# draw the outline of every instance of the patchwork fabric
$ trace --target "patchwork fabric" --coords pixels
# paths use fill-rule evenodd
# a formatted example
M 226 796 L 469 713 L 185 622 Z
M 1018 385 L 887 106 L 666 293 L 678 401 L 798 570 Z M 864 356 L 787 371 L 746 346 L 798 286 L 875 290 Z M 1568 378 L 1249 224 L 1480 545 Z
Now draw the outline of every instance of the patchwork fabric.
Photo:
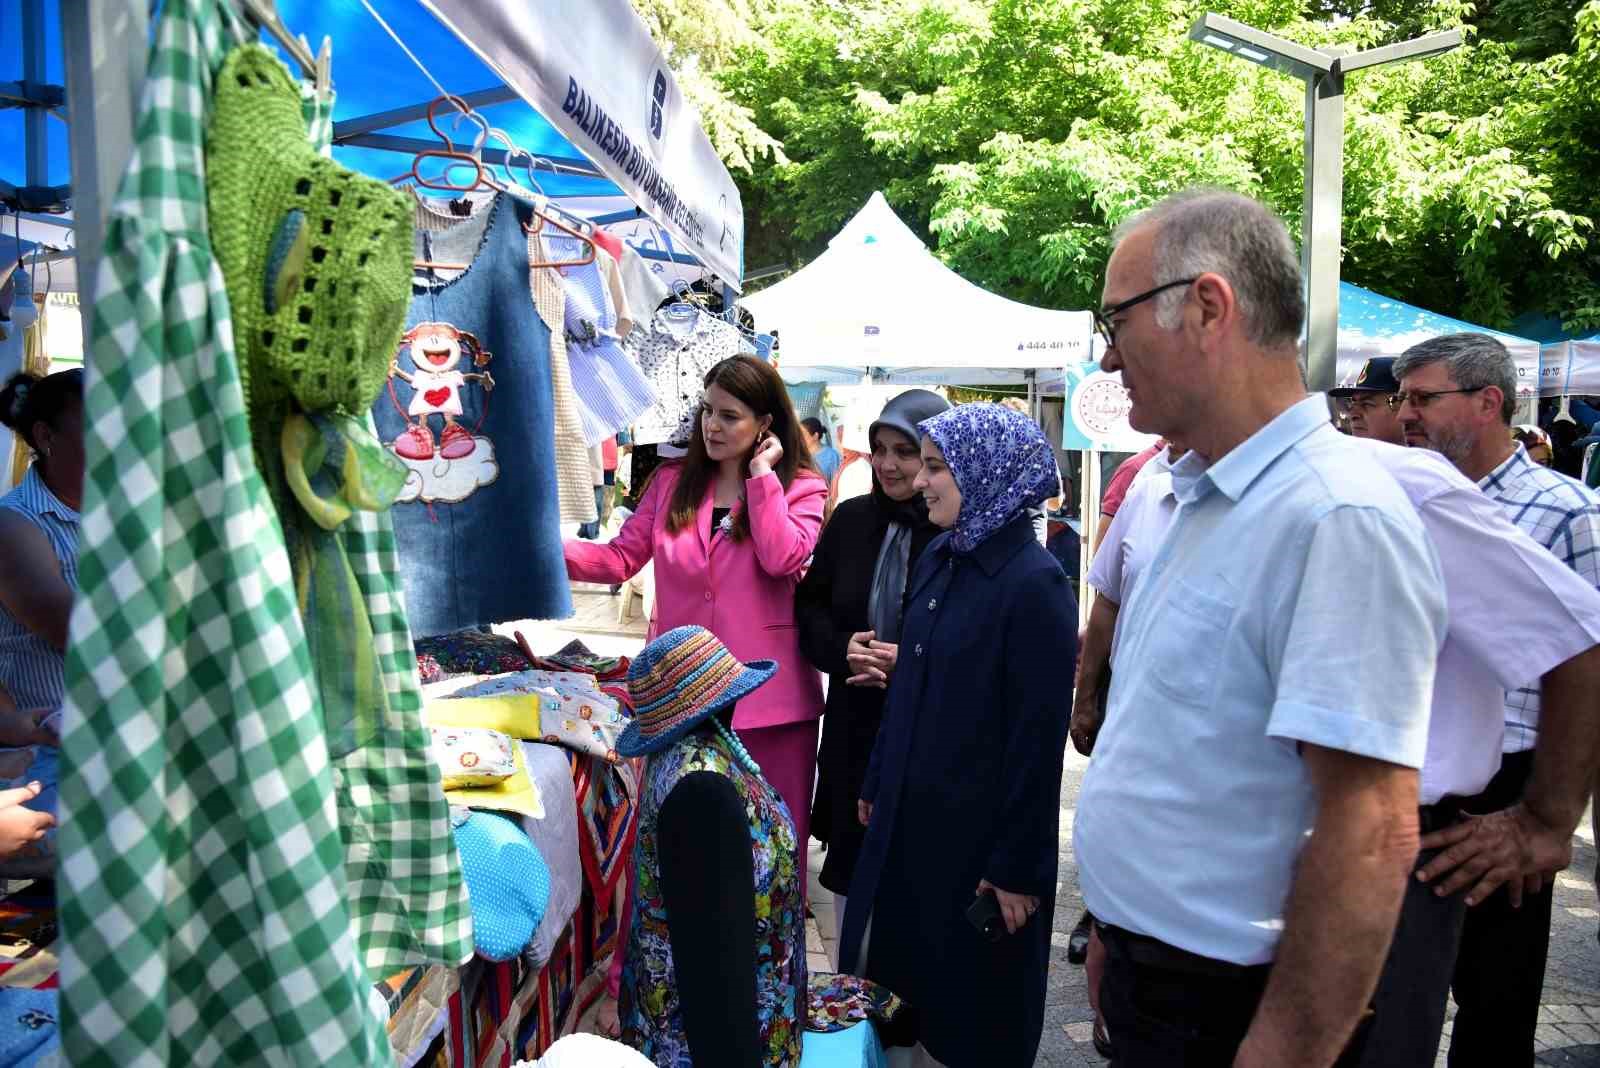
M 446 634 L 417 639 L 416 652 L 420 661 L 423 656 L 431 657 L 445 675 L 489 675 L 526 670 L 531 666 L 530 660 L 514 639 L 472 628 Z
M 593 677 L 582 673 L 544 671 L 536 669 L 475 680 L 450 694 L 451 698 L 470 699 L 517 696 L 538 699 L 540 731 L 537 735 L 518 735 L 565 746 L 618 764 L 623 760 L 617 751 L 617 742 L 628 722 L 616 701 L 599 690 Z
M 586 878 L 595 897 L 603 898 L 616 887 L 633 844 L 639 812 L 639 777 L 642 760 L 614 764 L 570 752 L 576 781 L 580 836 L 580 853 Z
M 845 1029 L 865 1020 L 892 1022 L 904 1007 L 902 1000 L 886 988 L 868 979 L 844 974 L 818 974 L 809 977 L 806 1029 L 812 1032 L 832 1032 Z

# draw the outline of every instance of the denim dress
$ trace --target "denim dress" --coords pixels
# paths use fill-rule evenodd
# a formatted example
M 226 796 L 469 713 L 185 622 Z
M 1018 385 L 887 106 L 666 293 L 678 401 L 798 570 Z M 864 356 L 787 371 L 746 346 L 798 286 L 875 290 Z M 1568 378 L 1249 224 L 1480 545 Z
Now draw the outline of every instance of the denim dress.
M 536 311 L 530 289 L 528 243 L 522 224 L 532 219 L 531 209 L 503 193 L 478 205 L 470 217 L 442 232 L 418 234 L 419 259 L 471 265 L 448 281 L 418 269 L 406 325 L 386 389 L 373 408 L 379 438 L 410 471 L 393 514 L 410 623 L 414 636 L 430 636 L 487 623 L 568 617 L 573 610 L 562 550 L 554 448 L 554 407 L 550 369 L 550 331 Z

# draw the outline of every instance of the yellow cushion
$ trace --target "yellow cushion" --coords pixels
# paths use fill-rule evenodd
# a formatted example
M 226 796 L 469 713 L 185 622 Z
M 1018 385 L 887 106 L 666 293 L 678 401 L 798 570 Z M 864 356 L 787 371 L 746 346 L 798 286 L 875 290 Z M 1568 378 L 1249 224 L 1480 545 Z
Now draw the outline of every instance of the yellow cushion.
M 548 698 L 537 695 L 509 693 L 490 696 L 451 698 L 425 701 L 422 720 L 430 727 L 454 727 L 491 729 L 518 738 L 529 740 L 542 740 L 544 733 L 541 726 L 541 702 L 549 702 L 559 709 L 559 697 L 552 692 Z

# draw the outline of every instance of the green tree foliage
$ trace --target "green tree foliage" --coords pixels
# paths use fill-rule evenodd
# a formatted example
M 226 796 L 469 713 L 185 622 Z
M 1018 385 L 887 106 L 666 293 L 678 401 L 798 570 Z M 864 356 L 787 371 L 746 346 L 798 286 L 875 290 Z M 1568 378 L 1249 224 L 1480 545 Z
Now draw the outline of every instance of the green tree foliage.
M 1600 329 L 1600 253 L 1593 232 L 1600 205 L 1600 0 L 1491 0 L 1478 8 L 1462 0 L 815 0 L 776 4 L 715 75 L 724 92 L 784 148 L 740 176 L 749 226 L 747 264 L 802 263 L 878 188 L 963 276 L 1016 299 L 1061 308 L 1096 302 L 1113 225 L 1168 193 L 1200 182 L 1233 188 L 1270 202 L 1297 229 L 1303 208 L 1303 83 L 1187 41 L 1187 30 L 1199 13 L 1211 9 L 1315 47 L 1365 48 L 1464 23 L 1470 44 L 1444 57 L 1357 72 L 1347 79 L 1344 278 L 1432 309 L 1496 326 L 1529 309 L 1561 315 L 1573 329 Z

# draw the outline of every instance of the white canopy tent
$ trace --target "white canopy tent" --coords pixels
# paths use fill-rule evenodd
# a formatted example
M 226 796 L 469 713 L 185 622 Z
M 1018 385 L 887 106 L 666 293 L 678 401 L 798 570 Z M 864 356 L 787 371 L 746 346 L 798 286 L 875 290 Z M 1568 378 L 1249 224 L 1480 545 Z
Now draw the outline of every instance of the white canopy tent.
M 875 193 L 817 259 L 783 281 L 740 300 L 762 331 L 776 331 L 780 336 L 779 370 L 789 382 L 860 383 L 865 377 L 877 382 L 928 385 L 991 385 L 1060 378 L 1064 366 L 1088 358 L 1093 330 L 1091 313 L 1038 308 L 1004 298 L 968 282 L 938 260 L 892 210 L 881 193 Z
M 1541 359 L 1540 396 L 1545 397 L 1600 394 L 1600 333 L 1590 338 L 1564 341 L 1544 346 Z

